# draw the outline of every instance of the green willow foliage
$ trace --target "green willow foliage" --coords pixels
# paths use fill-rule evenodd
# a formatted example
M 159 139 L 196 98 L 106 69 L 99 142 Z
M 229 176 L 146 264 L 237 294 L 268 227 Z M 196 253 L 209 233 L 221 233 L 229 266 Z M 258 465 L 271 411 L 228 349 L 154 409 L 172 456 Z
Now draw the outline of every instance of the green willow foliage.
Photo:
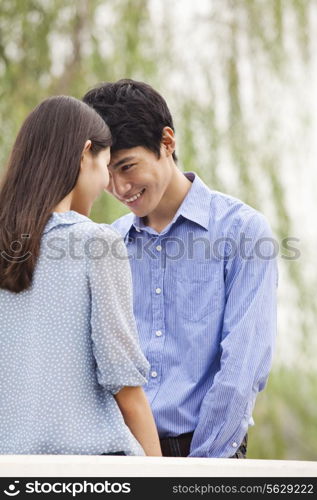
M 56 94 L 70 94 L 80 98 L 88 89 L 100 81 L 130 77 L 149 82 L 165 96 L 171 107 L 176 123 L 180 164 L 185 170 L 196 170 L 210 186 L 241 198 L 266 214 L 280 238 L 293 234 L 294 229 L 285 194 L 285 179 L 280 171 L 282 143 L 279 138 L 281 124 L 275 105 L 279 97 L 274 94 L 276 86 L 289 88 L 291 78 L 289 66 L 293 56 L 289 40 L 290 23 L 299 62 L 303 69 L 310 64 L 310 36 L 309 23 L 311 10 L 316 6 L 314 0 L 212 0 L 205 2 L 205 9 L 196 11 L 188 0 L 173 3 L 162 0 L 33 0 L 0 0 L 0 113 L 1 117 L 0 160 L 3 166 L 20 124 L 29 111 L 46 96 Z M 301 374 L 299 363 L 294 369 L 276 368 L 265 391 L 259 398 L 255 412 L 256 427 L 250 431 L 250 458 L 270 458 L 317 459 L 317 436 L 314 423 L 316 412 L 316 377 Z M 298 309 L 298 344 L 299 360 L 305 360 L 315 326 L 316 310 L 313 291 L 304 279 L 300 262 L 284 262 L 280 265 L 289 282 L 280 284 L 294 289 L 294 303 L 289 306 Z M 92 215 L 95 221 L 110 222 L 127 211 L 124 207 L 104 193 L 95 206 Z M 182 9 L 192 11 L 187 31 L 182 28 Z

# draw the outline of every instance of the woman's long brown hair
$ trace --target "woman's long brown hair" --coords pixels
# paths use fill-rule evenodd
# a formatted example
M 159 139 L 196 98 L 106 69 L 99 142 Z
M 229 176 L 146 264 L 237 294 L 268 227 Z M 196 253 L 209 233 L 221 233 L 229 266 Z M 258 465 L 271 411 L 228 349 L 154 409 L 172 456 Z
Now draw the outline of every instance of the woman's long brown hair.
M 83 102 L 68 96 L 57 96 L 46 99 L 28 115 L 19 132 L 12 150 L 0 191 L 0 288 L 15 292 L 26 290 L 31 285 L 35 266 L 39 253 L 42 233 L 55 206 L 75 187 L 80 171 L 81 157 L 85 143 L 89 138 L 92 142 L 91 154 L 96 154 L 101 150 L 111 145 L 111 135 L 109 129 L 101 117 L 91 108 Z

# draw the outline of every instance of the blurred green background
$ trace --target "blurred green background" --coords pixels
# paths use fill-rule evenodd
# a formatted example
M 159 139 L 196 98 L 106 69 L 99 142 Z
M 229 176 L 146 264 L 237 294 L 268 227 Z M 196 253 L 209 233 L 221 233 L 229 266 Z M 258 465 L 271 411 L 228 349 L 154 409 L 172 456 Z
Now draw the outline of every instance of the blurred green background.
M 315 293 L 317 282 L 314 261 L 317 240 L 315 219 L 317 107 L 316 91 L 317 77 L 317 0 L 182 0 L 62 0 L 0 0 L 0 163 L 3 168 L 21 122 L 32 108 L 48 95 L 69 94 L 79 98 L 96 83 L 129 77 L 149 82 L 166 98 L 175 119 L 179 164 L 182 169 L 196 171 L 210 187 L 243 199 L 268 217 L 280 243 L 279 328 L 274 366 L 266 390 L 258 397 L 254 414 L 256 425 L 250 431 L 249 458 L 317 460 L 317 433 L 316 308 Z M 99 222 L 111 222 L 126 210 L 105 193 L 94 207 L 92 218 Z M 293 252 L 285 249 L 285 237 L 297 238 L 292 243 L 300 252 L 298 259 L 292 259 Z

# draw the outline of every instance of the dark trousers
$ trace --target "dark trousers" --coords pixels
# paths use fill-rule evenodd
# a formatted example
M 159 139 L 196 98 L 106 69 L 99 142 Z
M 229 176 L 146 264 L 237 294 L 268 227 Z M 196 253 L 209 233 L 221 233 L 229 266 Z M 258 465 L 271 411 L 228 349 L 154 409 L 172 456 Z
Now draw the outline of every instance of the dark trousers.
M 191 442 L 194 433 L 187 433 L 176 437 L 164 438 L 160 439 L 160 442 L 163 456 L 186 457 L 189 455 Z M 234 455 L 229 458 L 241 458 L 245 459 L 247 450 L 247 443 L 248 435 L 246 434 L 240 446 Z

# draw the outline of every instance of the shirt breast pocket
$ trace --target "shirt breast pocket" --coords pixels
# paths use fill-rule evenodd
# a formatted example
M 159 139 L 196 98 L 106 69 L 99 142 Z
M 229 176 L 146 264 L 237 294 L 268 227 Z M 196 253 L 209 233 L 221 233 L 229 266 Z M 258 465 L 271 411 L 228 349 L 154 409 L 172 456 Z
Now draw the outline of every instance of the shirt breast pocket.
M 194 261 L 178 263 L 177 272 L 177 311 L 179 316 L 189 321 L 198 322 L 219 308 L 219 284 L 221 263 L 215 260 L 205 261 L 207 260 L 200 261 L 194 260 Z

